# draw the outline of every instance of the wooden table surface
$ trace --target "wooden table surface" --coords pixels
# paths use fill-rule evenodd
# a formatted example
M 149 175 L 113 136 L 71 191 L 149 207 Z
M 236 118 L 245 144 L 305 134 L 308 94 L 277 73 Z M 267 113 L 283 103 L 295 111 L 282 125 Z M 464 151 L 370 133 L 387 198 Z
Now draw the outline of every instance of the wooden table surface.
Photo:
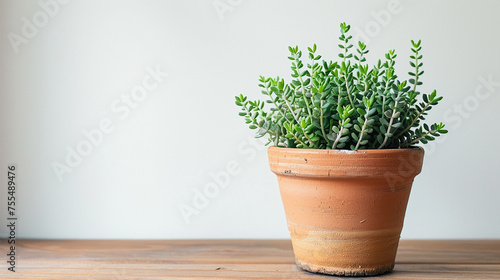
M 16 240 L 16 273 L 8 271 L 6 263 L 7 242 L 3 239 L 0 243 L 2 249 L 0 279 L 6 279 L 350 279 L 340 277 L 323 276 L 302 271 L 295 266 L 290 240 L 117 240 L 112 241 L 100 240 Z M 500 240 L 425 241 L 401 240 L 394 272 L 380 277 L 367 277 L 376 279 L 500 279 Z M 367 279 L 361 277 L 351 279 Z

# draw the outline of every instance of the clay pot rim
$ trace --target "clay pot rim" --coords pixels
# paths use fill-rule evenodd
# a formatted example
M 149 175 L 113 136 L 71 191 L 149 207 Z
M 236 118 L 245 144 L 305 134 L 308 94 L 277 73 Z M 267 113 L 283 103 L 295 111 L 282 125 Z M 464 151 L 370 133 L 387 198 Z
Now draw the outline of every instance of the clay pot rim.
M 360 150 L 356 151 L 346 150 L 306 149 L 298 148 L 288 148 L 272 146 L 268 148 L 268 154 L 271 171 L 277 175 L 299 177 L 314 177 L 319 178 L 323 177 L 338 178 L 387 178 L 391 176 L 404 177 L 413 177 L 421 172 L 422 164 L 424 156 L 424 149 L 421 147 L 398 149 L 380 149 Z M 401 168 L 410 165 L 409 171 Z
M 384 149 L 364 149 L 360 150 L 338 149 L 316 149 L 300 148 L 278 147 L 274 146 L 270 146 L 267 150 L 272 150 L 293 151 L 297 153 L 318 154 L 341 154 L 345 155 L 352 154 L 377 154 L 381 153 L 384 154 L 399 153 L 411 151 L 415 151 L 424 152 L 424 148 L 419 146 L 413 146 L 406 148 Z

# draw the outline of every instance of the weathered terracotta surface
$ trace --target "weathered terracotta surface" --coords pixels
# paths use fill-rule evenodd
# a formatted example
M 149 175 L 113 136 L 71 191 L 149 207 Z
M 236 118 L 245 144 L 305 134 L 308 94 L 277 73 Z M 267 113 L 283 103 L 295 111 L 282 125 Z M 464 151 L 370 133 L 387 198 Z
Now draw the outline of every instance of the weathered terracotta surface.
M 327 150 L 297 149 L 270 147 L 268 151 L 271 170 L 277 175 L 297 265 L 305 270 L 327 274 L 353 276 L 362 276 L 382 274 L 393 269 L 397 249 L 411 187 L 414 178 L 421 170 L 424 152 L 422 148 L 408 149 L 348 151 L 342 150 Z

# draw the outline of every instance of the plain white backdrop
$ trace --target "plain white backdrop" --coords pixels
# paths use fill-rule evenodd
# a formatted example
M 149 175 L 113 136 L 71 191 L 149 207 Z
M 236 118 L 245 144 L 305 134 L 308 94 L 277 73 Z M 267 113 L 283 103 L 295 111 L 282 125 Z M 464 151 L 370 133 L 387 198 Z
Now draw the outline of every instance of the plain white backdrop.
M 500 104 L 500 3 L 496 1 L 397 1 L 263 1 L 233 0 L 159 1 L 110 0 L 106 1 L 60 0 L 19 1 L 0 0 L 0 160 L 4 175 L 0 196 L 0 218 L 6 223 L 7 165 L 17 165 L 18 238 L 289 238 L 275 175 L 269 171 L 266 151 L 238 115 L 233 96 L 240 93 L 259 98 L 258 75 L 290 77 L 287 46 L 297 45 L 305 50 L 314 43 L 318 43 L 318 52 L 328 59 L 337 59 L 339 23 L 345 21 L 352 25 L 353 35 L 365 41 L 369 47 L 368 62 L 375 63 L 388 49 L 396 49 L 398 56 L 396 67 L 401 78 L 407 79 L 410 39 L 422 39 L 424 61 L 423 92 L 437 91 L 446 98 L 429 114 L 429 121 L 446 121 L 450 133 L 427 147 L 423 170 L 416 179 L 409 203 L 402 237 L 415 239 L 500 238 L 500 188 L 497 177 L 500 164 L 498 117 L 496 113 Z M 0 237 L 8 236 L 6 226 L 0 226 Z

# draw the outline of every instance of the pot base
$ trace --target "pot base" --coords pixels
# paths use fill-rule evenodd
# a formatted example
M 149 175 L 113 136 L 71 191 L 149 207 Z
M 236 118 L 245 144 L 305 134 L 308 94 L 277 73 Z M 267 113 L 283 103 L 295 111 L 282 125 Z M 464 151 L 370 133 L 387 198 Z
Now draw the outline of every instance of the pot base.
M 375 268 L 362 268 L 361 266 L 357 268 L 355 267 L 349 268 L 333 267 L 329 267 L 317 265 L 309 263 L 302 262 L 295 258 L 296 265 L 303 270 L 310 272 L 330 275 L 341 276 L 353 276 L 357 277 L 362 276 L 374 276 L 388 273 L 392 271 L 394 267 L 394 264 L 387 266 L 383 266 Z

